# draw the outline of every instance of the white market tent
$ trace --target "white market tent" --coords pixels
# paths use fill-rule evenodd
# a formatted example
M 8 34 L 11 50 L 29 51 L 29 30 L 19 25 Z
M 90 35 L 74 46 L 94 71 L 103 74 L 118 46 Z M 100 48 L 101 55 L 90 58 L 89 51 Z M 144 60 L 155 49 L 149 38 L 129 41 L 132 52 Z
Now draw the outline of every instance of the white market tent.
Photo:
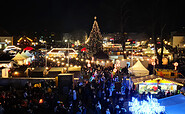
M 166 114 L 185 114 L 185 110 L 184 105 L 185 107 L 185 96 L 181 94 L 177 95 L 175 95 L 170 97 L 164 98 L 159 100 L 159 102 L 161 106 L 165 106 L 165 110 Z
M 164 47 L 163 48 L 163 54 L 170 54 L 168 50 Z M 161 48 L 159 48 L 158 51 L 159 55 L 161 52 Z
M 144 67 L 140 61 L 139 59 L 133 66 L 128 69 L 130 73 L 136 76 L 144 76 L 149 75 L 149 70 L 148 70 Z
M 25 51 L 27 52 L 23 53 L 29 57 L 30 57 L 34 56 L 28 52 L 30 51 Z
M 149 46 L 144 53 L 147 54 L 154 54 L 154 50 L 152 50 Z
M 21 54 L 21 56 L 23 56 L 25 58 L 29 58 L 29 56 L 27 56 L 24 52 L 24 50 Z
M 15 61 L 20 65 L 23 65 L 25 60 L 27 59 L 24 57 L 19 53 L 18 52 L 14 58 L 11 59 Z
M 27 58 L 23 57 L 20 53 L 17 53 L 15 57 L 11 59 L 16 61 L 19 60 L 23 60 Z

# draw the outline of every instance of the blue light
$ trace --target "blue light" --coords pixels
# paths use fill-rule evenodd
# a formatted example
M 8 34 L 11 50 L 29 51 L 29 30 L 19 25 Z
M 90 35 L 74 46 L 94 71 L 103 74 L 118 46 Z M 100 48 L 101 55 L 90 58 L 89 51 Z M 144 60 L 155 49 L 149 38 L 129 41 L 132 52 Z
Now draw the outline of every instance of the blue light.
M 129 102 L 129 111 L 133 112 L 131 113 L 134 114 L 160 114 L 161 112 L 164 113 L 165 111 L 165 106 L 160 106 L 159 102 L 158 104 L 158 99 L 154 98 L 153 99 L 151 95 L 151 99 L 148 95 L 147 97 L 147 101 L 143 100 L 144 101 L 138 101 L 136 98 L 132 97 L 132 102 Z

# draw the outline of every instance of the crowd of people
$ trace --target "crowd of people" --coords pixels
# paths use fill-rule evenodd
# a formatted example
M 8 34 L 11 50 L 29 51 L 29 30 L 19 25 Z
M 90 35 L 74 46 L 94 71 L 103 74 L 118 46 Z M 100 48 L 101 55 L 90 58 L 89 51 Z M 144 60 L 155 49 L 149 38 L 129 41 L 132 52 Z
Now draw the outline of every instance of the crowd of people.
M 24 88 L 17 90 L 13 87 L 11 87 L 7 90 L 1 91 L 0 96 L 0 114 L 10 114 L 14 113 L 14 114 L 18 113 L 27 114 L 40 114 L 44 113 L 49 114 L 104 114 L 128 114 L 132 112 L 129 112 L 128 101 L 130 101 L 132 97 L 137 97 L 139 101 L 147 98 L 147 93 L 139 94 L 136 90 L 132 89 L 135 87 L 129 87 L 123 79 L 128 79 L 127 74 L 127 70 L 123 69 L 119 71 L 114 75 L 111 67 L 105 68 L 101 66 L 96 65 L 90 68 L 86 67 L 83 67 L 82 72 L 83 75 L 87 75 L 90 77 L 85 78 L 81 76 L 79 81 L 75 83 L 74 82 L 75 86 L 68 91 L 67 95 L 64 100 L 63 94 L 62 96 L 59 89 L 55 86 L 55 82 L 53 80 L 47 81 L 43 81 L 35 86 L 33 83 L 27 82 Z M 166 94 L 170 96 L 170 93 Z

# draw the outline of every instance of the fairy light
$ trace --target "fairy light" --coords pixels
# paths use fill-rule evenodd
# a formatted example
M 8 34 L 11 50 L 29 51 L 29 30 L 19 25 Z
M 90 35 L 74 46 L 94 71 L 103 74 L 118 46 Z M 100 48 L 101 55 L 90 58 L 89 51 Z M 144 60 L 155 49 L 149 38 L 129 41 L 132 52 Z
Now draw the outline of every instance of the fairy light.
M 71 67 L 73 67 L 72 63 L 70 66 Z
M 69 66 L 69 64 L 66 64 L 66 66 Z
M 147 96 L 147 101 L 143 100 L 144 101 L 138 101 L 137 98 L 132 97 L 132 102 L 129 102 L 129 111 L 130 111 L 134 114 L 160 114 L 161 112 L 164 113 L 165 111 L 165 106 L 160 106 L 159 102 L 158 104 L 158 99 Z
M 62 62 L 62 66 L 63 65 L 66 63 Z
M 76 60 L 79 60 L 79 58 L 76 58 Z
M 62 61 L 66 59 L 62 58 L 61 61 L 62 59 Z

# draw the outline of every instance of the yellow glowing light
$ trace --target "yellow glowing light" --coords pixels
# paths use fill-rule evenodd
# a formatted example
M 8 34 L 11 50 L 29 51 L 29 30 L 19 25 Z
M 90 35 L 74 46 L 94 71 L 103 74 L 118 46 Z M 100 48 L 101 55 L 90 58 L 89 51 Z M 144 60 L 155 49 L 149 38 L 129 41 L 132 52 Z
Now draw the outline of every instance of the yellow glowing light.
M 62 65 L 66 64 L 62 62 Z
M 77 67 L 77 65 L 73 66 L 76 67 Z
M 54 58 L 53 62 L 57 61 L 55 60 Z
M 79 60 L 79 58 L 76 58 L 76 60 Z
M 59 64 L 61 62 L 58 61 L 57 63 Z
M 73 65 L 70 65 L 70 67 L 73 67 Z
M 53 58 L 50 59 L 53 60 Z
M 66 66 L 69 66 L 69 64 L 66 64 Z
M 84 61 L 84 59 L 81 59 L 81 61 Z
M 15 70 L 14 74 L 17 75 L 20 73 L 16 71 Z
M 121 60 L 124 61 L 124 59 Z
M 61 60 L 65 60 L 63 57 Z
M 33 71 L 35 68 L 32 68 Z
M 67 68 L 64 68 L 65 71 Z
M 101 62 L 104 63 L 104 61 Z
M 82 66 L 77 66 L 80 67 Z
M 109 63 L 109 61 L 105 62 L 108 63 Z
M 47 70 L 50 68 L 46 67 L 46 71 Z
M 60 59 L 57 58 L 56 60 L 58 61 Z

